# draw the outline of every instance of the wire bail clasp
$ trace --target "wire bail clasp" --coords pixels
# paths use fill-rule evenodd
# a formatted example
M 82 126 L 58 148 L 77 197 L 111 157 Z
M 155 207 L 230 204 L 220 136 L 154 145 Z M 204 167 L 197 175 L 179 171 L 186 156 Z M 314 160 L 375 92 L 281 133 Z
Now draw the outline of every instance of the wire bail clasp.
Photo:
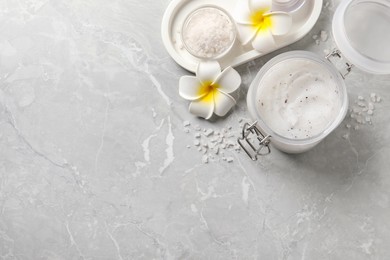
M 338 58 L 339 60 L 343 60 L 343 57 L 341 51 L 337 49 L 334 49 L 333 51 L 328 54 L 327 54 L 325 58 L 330 62 L 336 67 L 337 67 L 337 64 L 330 59 L 333 58 Z M 354 66 L 354 65 L 348 62 L 343 61 L 341 61 L 345 63 L 342 66 L 345 68 L 341 68 L 345 71 L 339 71 L 339 72 L 344 80 L 345 79 L 347 75 L 351 72 Z
M 257 121 L 251 124 L 245 123 L 242 130 L 242 136 L 236 140 L 238 143 L 250 158 L 254 161 L 258 160 L 258 156 L 263 156 L 269 154 L 271 151 L 270 147 L 269 147 L 271 135 L 264 135 L 256 125 Z M 254 143 L 256 139 L 259 143 Z

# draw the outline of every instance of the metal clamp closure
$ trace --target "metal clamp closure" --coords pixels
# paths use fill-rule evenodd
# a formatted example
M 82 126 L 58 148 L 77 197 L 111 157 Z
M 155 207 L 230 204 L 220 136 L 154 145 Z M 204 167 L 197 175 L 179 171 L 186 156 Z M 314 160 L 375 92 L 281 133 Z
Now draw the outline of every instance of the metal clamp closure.
M 326 56 L 325 58 L 330 62 L 337 67 L 335 63 L 330 59 L 332 58 L 336 58 L 341 59 L 343 58 L 341 53 L 340 50 L 336 49 L 335 49 L 327 55 Z M 345 79 L 347 75 L 351 72 L 354 65 L 348 62 L 344 62 L 346 63 L 340 66 L 344 66 L 345 73 L 339 70 L 339 72 L 341 75 L 343 79 Z
M 257 121 L 251 124 L 245 123 L 242 130 L 242 136 L 237 139 L 238 143 L 250 158 L 254 161 L 258 160 L 258 156 L 263 156 L 269 154 L 271 151 L 269 145 L 271 140 L 270 139 L 271 135 L 264 135 L 256 125 Z M 258 143 L 255 143 L 257 139 Z

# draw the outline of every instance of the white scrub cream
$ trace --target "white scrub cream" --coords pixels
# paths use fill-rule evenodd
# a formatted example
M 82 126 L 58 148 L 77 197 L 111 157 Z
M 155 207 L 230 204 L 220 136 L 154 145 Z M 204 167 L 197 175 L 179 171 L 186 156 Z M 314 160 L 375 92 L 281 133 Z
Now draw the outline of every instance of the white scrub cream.
M 279 62 L 270 69 L 264 76 L 260 83 L 261 86 L 257 93 L 258 107 L 259 113 L 265 123 L 278 134 L 285 137 L 295 139 L 306 139 L 317 135 L 324 131 L 328 125 L 332 123 L 338 115 L 342 105 L 342 101 L 340 98 L 338 85 L 329 71 L 318 63 L 307 59 L 296 58 Z
M 252 116 L 257 120 L 260 127 L 265 133 L 271 135 L 271 143 L 281 150 L 294 153 L 306 151 L 315 145 L 339 125 L 345 116 L 348 105 L 347 95 L 344 82 L 338 71 L 322 58 L 307 52 L 296 51 L 283 54 L 276 57 L 269 62 L 262 68 L 252 84 L 248 92 L 248 109 Z

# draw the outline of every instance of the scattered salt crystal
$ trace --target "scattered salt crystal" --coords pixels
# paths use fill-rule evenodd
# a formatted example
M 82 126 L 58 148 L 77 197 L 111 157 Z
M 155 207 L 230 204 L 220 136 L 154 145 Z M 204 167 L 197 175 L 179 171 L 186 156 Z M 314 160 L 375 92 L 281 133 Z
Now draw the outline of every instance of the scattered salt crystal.
M 323 30 L 323 31 L 320 32 L 320 35 L 321 41 L 325 42 L 326 40 L 327 42 L 328 37 L 328 33 L 327 32 Z
M 240 117 L 238 121 L 239 123 L 243 122 L 243 119 L 241 118 Z
M 315 40 L 318 39 L 318 35 L 314 35 L 311 37 Z
M 184 129 L 185 134 L 186 133 L 189 133 L 191 131 L 188 129 Z
M 210 141 L 215 143 L 216 142 L 218 141 L 219 137 L 215 136 L 216 137 L 213 137 Z
M 206 164 L 208 163 L 209 159 L 210 158 L 206 155 L 205 154 L 202 158 L 202 162 Z
M 371 118 L 368 116 L 365 117 L 366 122 L 371 122 Z
M 320 44 L 320 40 L 317 39 L 315 42 L 317 46 L 318 45 Z
M 374 106 L 373 103 L 369 103 L 368 106 L 369 110 L 374 110 Z
M 360 101 L 356 103 L 358 104 L 357 105 L 361 107 L 365 107 L 366 105 L 364 102 Z
M 234 158 L 232 157 L 228 157 L 227 156 L 226 161 L 229 163 L 233 162 Z
M 215 132 L 211 129 L 209 129 L 205 131 L 205 136 L 209 137 L 209 136 L 213 134 Z
M 359 100 L 363 101 L 364 99 L 364 97 L 362 96 L 358 96 L 358 100 Z
M 222 157 L 222 160 L 225 161 L 228 159 L 226 157 Z
M 367 113 L 369 115 L 373 115 L 373 111 L 372 110 L 368 110 Z
M 200 131 L 201 129 L 199 125 L 196 125 L 195 128 L 196 131 Z
M 233 157 L 225 156 L 224 151 L 232 152 L 233 151 L 240 152 L 241 148 L 236 141 L 236 134 L 233 130 L 232 132 L 233 126 L 227 126 L 219 130 L 208 129 L 206 128 L 201 128 L 197 125 L 191 127 L 191 123 L 188 123 L 184 121 L 182 125 L 187 126 L 184 130 L 187 129 L 192 131 L 194 129 L 198 129 L 198 132 L 194 132 L 193 145 L 187 145 L 187 148 L 195 147 L 202 155 L 204 159 L 207 155 L 207 161 L 206 163 L 222 161 L 222 160 L 227 161 L 229 158 L 229 163 L 233 161 Z
M 347 134 L 349 133 L 345 134 L 342 136 L 344 139 L 348 139 L 349 138 L 349 134 Z
M 353 128 L 356 130 L 360 129 L 359 128 L 359 126 L 357 125 Z
M 376 94 L 375 93 L 371 93 L 370 96 L 371 101 L 374 102 L 376 101 Z
M 190 122 L 188 121 L 184 121 L 183 124 L 183 126 L 188 127 L 186 126 L 190 126 Z
M 231 148 L 229 147 L 234 147 L 234 146 L 236 143 L 232 141 L 228 141 L 227 144 L 228 147 Z
M 376 99 L 377 104 L 378 103 L 381 102 L 381 97 L 379 95 Z

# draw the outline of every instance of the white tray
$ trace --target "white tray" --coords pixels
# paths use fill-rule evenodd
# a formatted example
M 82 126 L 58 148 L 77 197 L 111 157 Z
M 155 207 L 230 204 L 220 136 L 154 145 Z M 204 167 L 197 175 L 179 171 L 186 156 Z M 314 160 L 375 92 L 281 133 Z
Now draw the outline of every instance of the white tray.
M 173 0 L 167 8 L 164 14 L 162 22 L 162 37 L 165 47 L 172 58 L 182 67 L 192 72 L 195 72 L 199 59 L 192 56 L 186 51 L 181 40 L 181 29 L 185 19 L 191 12 L 200 7 L 206 5 L 215 5 L 224 9 L 231 14 L 236 4 L 236 1 L 246 1 L 244 0 Z M 298 11 L 291 13 L 293 22 L 292 28 L 288 34 L 283 36 L 275 36 L 276 44 L 275 48 L 266 53 L 261 53 L 253 49 L 251 45 L 242 46 L 238 39 L 229 54 L 218 60 L 222 68 L 230 66 L 237 66 L 291 44 L 303 38 L 314 26 L 321 12 L 323 0 L 307 0 L 304 5 Z

